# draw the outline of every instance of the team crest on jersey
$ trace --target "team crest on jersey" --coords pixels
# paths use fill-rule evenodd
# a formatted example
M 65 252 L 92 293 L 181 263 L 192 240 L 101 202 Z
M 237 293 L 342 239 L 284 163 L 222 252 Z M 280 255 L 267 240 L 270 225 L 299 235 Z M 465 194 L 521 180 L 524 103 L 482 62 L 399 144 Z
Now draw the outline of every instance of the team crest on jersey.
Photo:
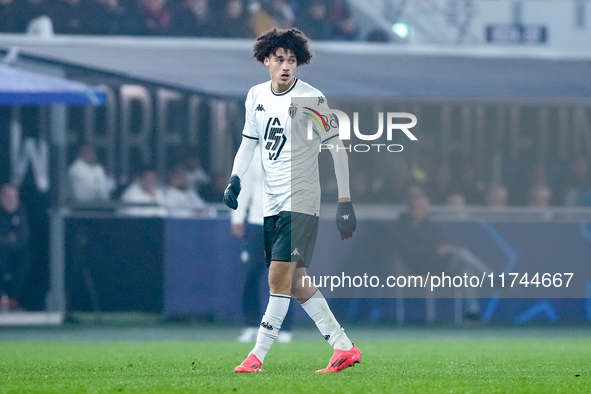
M 289 112 L 289 116 L 293 119 L 295 117 L 297 110 L 297 105 L 293 103 L 291 103 L 288 112 Z

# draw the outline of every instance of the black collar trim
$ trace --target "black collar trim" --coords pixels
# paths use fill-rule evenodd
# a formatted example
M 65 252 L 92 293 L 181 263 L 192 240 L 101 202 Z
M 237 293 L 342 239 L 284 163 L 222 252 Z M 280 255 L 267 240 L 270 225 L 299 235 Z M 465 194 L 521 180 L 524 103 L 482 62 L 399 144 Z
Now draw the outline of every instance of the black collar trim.
M 276 93 L 273 91 L 272 82 L 270 84 L 270 88 L 272 93 L 276 96 L 280 96 L 284 95 L 288 93 L 292 90 L 293 90 L 296 85 L 298 81 L 298 78 L 295 78 L 294 82 L 290 88 L 284 92 L 280 93 Z

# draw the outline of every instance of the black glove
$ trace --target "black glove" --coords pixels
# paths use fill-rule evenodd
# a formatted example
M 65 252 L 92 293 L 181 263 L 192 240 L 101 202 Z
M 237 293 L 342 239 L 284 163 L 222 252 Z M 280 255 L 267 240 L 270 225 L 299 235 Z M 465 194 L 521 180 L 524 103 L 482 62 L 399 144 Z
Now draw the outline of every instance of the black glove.
M 351 201 L 346 202 L 338 202 L 336 218 L 337 226 L 338 231 L 341 233 L 341 240 L 351 238 L 356 228 L 356 218 L 354 210 Z
M 229 183 L 227 187 L 224 192 L 223 201 L 230 209 L 236 210 L 238 206 L 238 202 L 237 199 L 239 194 L 241 190 L 240 180 L 238 176 L 234 175 L 229 179 Z

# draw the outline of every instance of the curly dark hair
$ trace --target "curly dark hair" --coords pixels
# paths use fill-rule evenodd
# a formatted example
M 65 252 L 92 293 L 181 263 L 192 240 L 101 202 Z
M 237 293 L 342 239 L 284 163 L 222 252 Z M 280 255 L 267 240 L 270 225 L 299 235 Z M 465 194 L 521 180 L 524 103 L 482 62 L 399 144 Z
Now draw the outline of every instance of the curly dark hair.
M 253 57 L 262 64 L 266 58 L 275 53 L 280 48 L 291 51 L 296 57 L 298 66 L 308 64 L 312 58 L 312 54 L 308 46 L 308 38 L 299 29 L 293 28 L 288 30 L 284 30 L 273 28 L 272 30 L 258 37 L 254 47 L 254 52 Z

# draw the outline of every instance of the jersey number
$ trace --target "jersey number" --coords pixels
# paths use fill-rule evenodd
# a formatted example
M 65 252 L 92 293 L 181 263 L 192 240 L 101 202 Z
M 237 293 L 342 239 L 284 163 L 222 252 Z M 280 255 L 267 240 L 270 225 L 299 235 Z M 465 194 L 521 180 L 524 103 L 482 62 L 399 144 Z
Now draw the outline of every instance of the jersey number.
M 287 139 L 284 134 L 284 128 L 282 127 L 278 118 L 269 118 L 265 131 L 264 140 L 265 138 L 265 150 L 267 150 L 269 154 L 269 160 L 277 160 L 282 151 Z

